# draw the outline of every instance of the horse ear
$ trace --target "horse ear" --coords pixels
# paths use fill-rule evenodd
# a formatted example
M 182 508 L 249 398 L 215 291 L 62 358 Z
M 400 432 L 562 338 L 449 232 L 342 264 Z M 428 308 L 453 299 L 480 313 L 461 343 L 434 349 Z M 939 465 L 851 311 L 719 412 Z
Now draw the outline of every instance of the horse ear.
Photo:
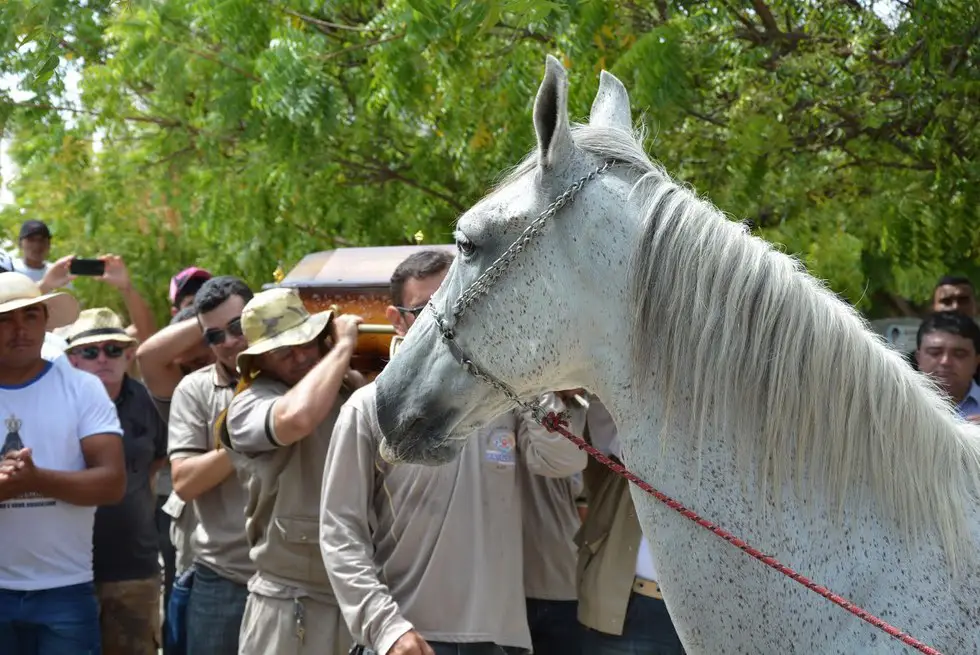
M 568 100 L 568 81 L 566 71 L 560 62 L 549 54 L 546 59 L 545 75 L 536 96 L 533 113 L 533 120 L 537 136 L 539 164 L 544 169 L 551 169 L 569 158 L 572 152 L 573 144 L 569 123 L 567 104 Z
M 628 94 L 623 84 L 612 74 L 602 69 L 600 76 L 600 82 L 598 92 L 591 107 L 590 124 L 597 126 L 622 129 L 628 131 L 632 129 L 630 104 Z

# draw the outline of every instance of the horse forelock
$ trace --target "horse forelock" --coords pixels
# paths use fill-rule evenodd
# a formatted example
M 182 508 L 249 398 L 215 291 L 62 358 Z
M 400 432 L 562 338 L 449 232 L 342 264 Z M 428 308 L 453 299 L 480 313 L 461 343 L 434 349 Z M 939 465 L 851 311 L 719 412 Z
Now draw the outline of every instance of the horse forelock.
M 703 436 L 710 429 L 734 437 L 741 457 L 755 459 L 761 491 L 776 502 L 787 483 L 796 483 L 799 492 L 820 493 L 841 518 L 845 504 L 867 492 L 881 512 L 892 517 L 911 540 L 935 530 L 951 564 L 970 542 L 964 509 L 980 497 L 980 430 L 961 422 L 930 381 L 916 372 L 868 328 L 862 316 L 806 272 L 801 262 L 780 252 L 674 180 L 644 153 L 642 133 L 578 124 L 571 127 L 577 149 L 596 158 L 615 161 L 637 178 L 630 196 L 641 211 L 642 228 L 631 258 L 629 276 L 635 311 L 630 342 L 634 361 L 645 363 L 634 371 L 635 383 L 658 383 L 664 390 L 664 434 L 683 427 Z M 516 166 L 497 187 L 512 183 L 537 168 L 533 153 Z

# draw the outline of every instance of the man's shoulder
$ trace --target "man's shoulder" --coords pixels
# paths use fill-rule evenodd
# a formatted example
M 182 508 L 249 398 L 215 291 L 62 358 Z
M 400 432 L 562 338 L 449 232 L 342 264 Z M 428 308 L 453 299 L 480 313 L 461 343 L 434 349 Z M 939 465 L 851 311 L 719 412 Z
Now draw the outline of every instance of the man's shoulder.
M 289 386 L 265 376 L 259 376 L 246 387 L 234 395 L 229 405 L 228 415 L 230 419 L 235 416 L 248 413 L 259 404 L 267 409 L 269 405 L 262 401 L 272 400 L 282 396 L 289 391 Z
M 216 364 L 210 364 L 194 371 L 184 376 L 176 386 L 171 400 L 176 400 L 179 394 L 196 393 L 201 389 L 214 385 L 215 368 Z
M 373 415 L 376 398 L 376 385 L 373 381 L 353 391 L 344 406 L 354 411 L 363 412 Z

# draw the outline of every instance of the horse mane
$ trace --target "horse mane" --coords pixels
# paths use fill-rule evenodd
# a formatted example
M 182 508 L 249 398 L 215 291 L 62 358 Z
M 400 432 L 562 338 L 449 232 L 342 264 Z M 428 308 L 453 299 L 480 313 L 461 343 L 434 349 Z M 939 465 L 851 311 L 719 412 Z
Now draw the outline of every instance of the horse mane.
M 961 421 L 929 378 L 915 371 L 870 328 L 862 317 L 806 271 L 799 261 L 778 251 L 674 180 L 644 154 L 642 133 L 589 125 L 573 126 L 575 146 L 594 156 L 617 162 L 638 178 L 629 196 L 641 207 L 642 231 L 629 265 L 630 290 L 635 306 L 630 345 L 636 366 L 634 382 L 654 380 L 665 389 L 664 435 L 682 430 L 703 436 L 709 427 L 733 435 L 740 457 L 756 458 L 760 493 L 769 495 L 776 507 L 786 483 L 795 483 L 799 492 L 820 491 L 842 519 L 845 501 L 874 502 L 877 511 L 890 516 L 913 541 L 926 530 L 936 530 L 950 563 L 970 539 L 964 508 L 980 499 L 980 429 Z M 525 161 L 511 176 L 525 171 L 532 163 Z M 683 409 L 698 408 L 693 418 Z

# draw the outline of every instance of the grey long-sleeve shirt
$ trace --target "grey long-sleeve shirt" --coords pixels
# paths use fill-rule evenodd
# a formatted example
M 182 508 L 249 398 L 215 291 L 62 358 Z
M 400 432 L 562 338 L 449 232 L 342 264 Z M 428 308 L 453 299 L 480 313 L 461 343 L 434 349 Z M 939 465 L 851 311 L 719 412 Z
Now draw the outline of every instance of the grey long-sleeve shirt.
M 522 542 L 522 510 L 516 468 L 525 465 L 538 474 L 561 478 L 585 468 L 586 455 L 565 439 L 512 412 L 502 415 L 468 439 L 456 461 L 437 467 L 387 464 L 378 454 L 380 436 L 375 407 L 375 388 L 373 383 L 357 391 L 341 410 L 331 441 L 322 485 L 320 545 L 331 583 L 354 641 L 385 654 L 400 636 L 414 627 L 426 640 L 446 642 L 493 642 L 503 646 L 532 647 L 525 614 Z

